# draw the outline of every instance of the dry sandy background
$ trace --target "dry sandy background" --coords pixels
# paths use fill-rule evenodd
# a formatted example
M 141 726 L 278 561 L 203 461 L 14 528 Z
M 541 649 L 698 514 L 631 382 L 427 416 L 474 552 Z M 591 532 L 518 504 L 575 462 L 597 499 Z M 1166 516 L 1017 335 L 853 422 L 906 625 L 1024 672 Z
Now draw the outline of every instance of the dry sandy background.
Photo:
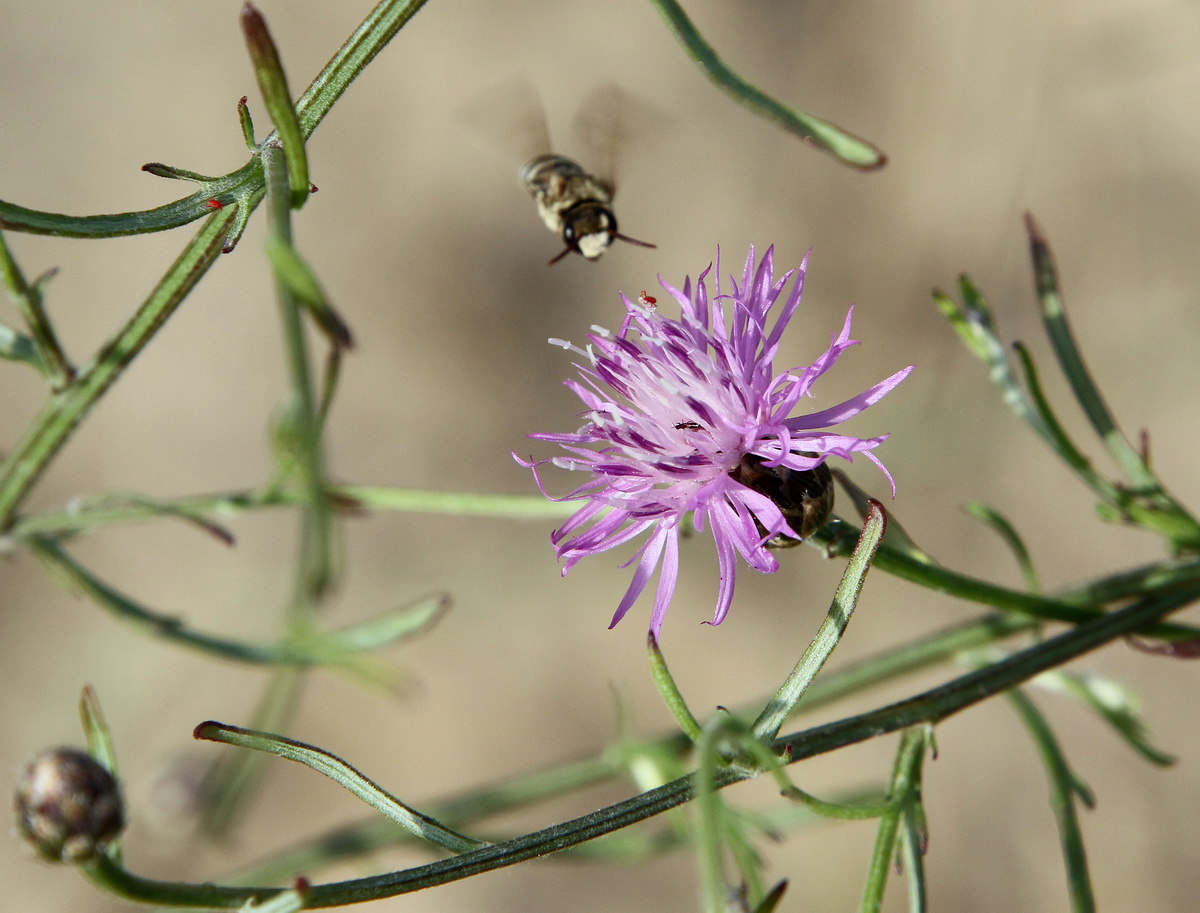
M 571 428 L 577 403 L 561 385 L 570 359 L 543 341 L 617 321 L 618 296 L 701 271 L 719 242 L 738 261 L 749 243 L 776 244 L 780 265 L 814 250 L 806 299 L 781 362 L 811 360 L 853 302 L 861 346 L 840 364 L 825 393 L 848 394 L 911 362 L 919 371 L 853 430 L 895 434 L 881 452 L 900 485 L 895 510 L 917 540 L 946 564 L 1017 586 L 1006 550 L 958 508 L 979 497 L 1006 511 L 1028 539 L 1049 588 L 1159 557 L 1155 540 L 1091 521 L 1090 499 L 1007 412 L 931 305 L 929 291 L 968 271 L 992 299 L 1004 331 L 1048 358 L 1035 317 L 1020 212 L 1034 210 L 1054 245 L 1078 334 L 1112 406 L 1130 431 L 1150 430 L 1160 472 L 1184 502 L 1200 503 L 1196 466 L 1200 261 L 1200 7 L 1187 2 L 691 2 L 688 9 L 724 56 L 770 92 L 877 142 L 892 158 L 883 172 L 862 176 L 788 138 L 719 95 L 691 65 L 644 0 L 496 4 L 436 0 L 416 17 L 328 117 L 309 146 L 314 179 L 321 189 L 297 219 L 298 243 L 360 338 L 330 427 L 330 461 L 337 478 L 383 484 L 530 493 L 532 481 L 508 456 L 530 430 Z M 598 750 L 613 735 L 612 688 L 626 696 L 639 734 L 668 725 L 644 665 L 642 608 L 612 633 L 604 625 L 628 578 L 615 555 L 589 561 L 562 581 L 547 541 L 550 525 L 386 515 L 347 524 L 347 575 L 330 617 L 349 622 L 438 588 L 454 592 L 458 608 L 431 637 L 388 655 L 421 684 L 405 701 L 367 693 L 337 674 L 315 674 L 291 732 L 342 754 L 410 801 L 420 801 Z M 107 212 L 159 205 L 185 190 L 139 172 L 147 160 L 218 174 L 245 161 L 233 106 L 254 88 L 231 0 L 8 3 L 0 12 L 0 197 L 50 211 Z M 198 720 L 245 722 L 264 675 L 144 639 L 52 585 L 26 555 L 16 554 L 0 570 L 0 769 L 11 775 L 42 746 L 79 740 L 74 706 L 82 683 L 97 687 L 117 740 L 133 806 L 127 858 L 140 873 L 216 878 L 236 861 L 360 816 L 357 803 L 301 767 L 276 763 L 234 846 L 209 850 L 167 829 L 151 786 L 169 765 L 222 751 L 189 739 Z M 264 424 L 285 384 L 260 217 L 235 254 L 224 259 L 71 441 L 28 503 L 33 510 L 113 487 L 162 497 L 255 485 L 269 470 Z M 1106 910 L 1189 911 L 1200 893 L 1200 741 L 1196 737 L 1196 668 L 1114 647 L 1080 662 L 1138 685 L 1159 745 L 1181 757 L 1167 772 L 1148 767 L 1078 706 L 1043 696 L 1076 770 L 1100 796 L 1084 823 L 1098 894 Z M 927 767 L 931 886 L 938 910 L 1018 913 L 1067 909 L 1056 835 L 1039 761 L 1006 704 L 994 701 L 940 727 L 940 758 Z M 618 210 L 628 233 L 659 242 L 657 252 L 618 246 L 600 261 L 542 265 L 557 249 L 512 177 L 516 163 L 483 144 L 455 116 L 462 104 L 517 72 L 539 85 L 558 136 L 590 86 L 615 79 L 665 112 L 624 163 Z M 715 577 L 710 545 L 685 546 L 686 576 L 673 604 L 664 646 L 694 708 L 739 704 L 773 687 L 805 645 L 832 591 L 839 567 L 800 549 L 773 578 L 744 573 L 729 621 L 707 628 Z M 295 519 L 282 514 L 236 521 L 236 551 L 174 524 L 110 529 L 75 548 L 107 580 L 208 630 L 270 638 L 287 592 Z M 378 905 L 381 911 L 695 910 L 694 862 L 682 853 L 630 870 L 549 860 Z M 8 236 L 29 275 L 59 266 L 48 300 L 71 352 L 83 361 L 143 297 L 183 243 L 178 233 L 99 242 Z M 875 828 L 846 822 L 796 834 L 769 849 L 772 875 L 793 880 L 784 910 L 854 910 Z M 872 577 L 838 664 L 979 612 L 880 575 Z M 297 92 L 365 13 L 366 5 L 298 0 L 263 4 Z M 123 910 L 69 872 L 31 862 L 15 841 L 1 841 L 0 874 L 9 910 Z M 880 781 L 890 765 L 891 739 L 793 769 L 812 791 Z M 14 441 L 43 396 L 30 372 L 4 367 L 0 441 Z M 528 812 L 520 824 L 546 825 L 620 796 L 615 790 Z M 753 786 L 728 796 L 750 806 L 770 797 Z M 879 492 L 881 479 L 865 464 L 854 476 Z M 902 882 L 895 881 L 886 909 L 903 908 Z M 1098 451 L 1069 405 L 1069 427 Z

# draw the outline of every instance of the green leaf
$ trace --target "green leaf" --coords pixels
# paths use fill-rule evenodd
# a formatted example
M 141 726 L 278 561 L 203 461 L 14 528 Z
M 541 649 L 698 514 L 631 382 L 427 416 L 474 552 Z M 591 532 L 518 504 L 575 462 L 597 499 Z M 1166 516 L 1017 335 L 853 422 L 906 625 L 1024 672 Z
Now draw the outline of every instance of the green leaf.
M 350 329 L 329 303 L 313 271 L 291 244 L 275 236 L 266 239 L 265 249 L 277 279 L 286 286 L 315 321 L 332 346 L 343 349 L 353 348 L 354 342 Z
M 86 737 L 87 753 L 116 779 L 118 772 L 116 755 L 110 730 L 101 710 L 97 696 L 89 684 L 82 689 L 79 708 L 83 729 Z M 110 842 L 105 848 L 105 854 L 117 864 L 121 863 L 122 856 L 121 841 L 119 837 Z
M 895 759 L 889 791 L 890 810 L 881 817 L 860 905 L 860 913 L 878 913 L 882 906 L 884 891 L 893 860 L 898 850 L 908 841 L 917 840 L 916 846 L 924 845 L 923 812 L 919 811 L 921 782 L 924 756 L 931 737 L 930 726 L 921 725 L 905 730 L 900 740 Z M 923 882 L 923 867 L 918 862 L 915 876 Z M 914 872 L 910 868 L 909 877 L 914 878 Z M 910 899 L 916 895 L 910 891 Z M 902 858 L 907 858 L 908 850 Z
M 313 645 L 314 649 L 331 648 L 331 653 L 369 652 L 426 633 L 442 619 L 452 606 L 453 602 L 449 594 L 439 593 L 384 613 L 373 619 L 319 634 Z
M 1040 592 L 1040 587 L 1030 554 L 1019 534 L 1005 516 L 992 506 L 980 501 L 972 501 L 965 505 L 965 510 L 969 515 L 990 527 L 998 534 L 1013 553 L 1030 592 Z
M 0 323 L 0 358 L 26 363 L 41 371 L 45 371 L 45 365 L 34 341 L 31 337 L 19 332 L 4 324 Z
M 309 191 L 308 167 L 305 149 L 305 140 L 289 91 L 285 74 L 275 45 L 263 16 L 251 3 L 246 2 L 241 9 L 241 25 L 264 103 L 274 123 L 286 161 L 293 208 L 300 208 L 308 197 Z
M 1136 450 L 1121 431 L 1087 368 L 1073 334 L 1059 286 L 1057 272 L 1049 246 L 1032 216 L 1027 213 L 1025 218 L 1035 276 L 1035 283 L 1045 328 L 1059 363 L 1076 399 L 1096 433 L 1129 482 L 1129 488 L 1122 488 L 1112 504 L 1128 520 L 1164 536 L 1176 551 L 1200 551 L 1200 523 L 1169 494 L 1150 467 L 1147 454 Z
M 79 708 L 83 727 L 86 736 L 88 753 L 102 766 L 115 776 L 117 772 L 116 758 L 110 731 L 100 707 L 98 699 L 93 688 L 88 684 L 82 689 Z
M 31 363 L 45 374 L 55 391 L 63 389 L 74 377 L 76 371 L 67 358 L 55 334 L 49 315 L 44 307 L 42 289 L 56 271 L 52 270 L 39 277 L 32 285 L 28 284 L 0 232 L 0 277 L 11 299 L 21 314 L 31 335 L 27 338 L 0 324 L 0 356 Z M 33 351 L 29 352 L 26 342 L 30 344 Z
M 1076 795 L 1083 794 L 1090 800 L 1090 793 L 1072 773 L 1047 722 L 1031 700 L 1019 689 L 1013 689 L 1006 694 L 1033 737 L 1046 769 L 1051 789 L 1051 803 L 1058 825 L 1061 846 L 1068 877 L 1068 885 L 1073 913 L 1095 913 L 1095 903 L 1082 836 L 1074 802 Z
M 1141 703 L 1136 694 L 1126 686 L 1112 679 L 1093 673 L 1054 670 L 1037 677 L 1034 682 L 1049 690 L 1070 695 L 1081 701 L 1109 724 L 1126 743 L 1150 762 L 1160 766 L 1170 766 L 1176 762 L 1174 757 L 1153 747 L 1149 741 L 1149 728 L 1141 716 Z
M 317 747 L 273 734 L 244 729 L 208 720 L 195 728 L 194 738 L 221 742 L 272 754 L 303 764 L 330 778 L 357 797 L 422 839 L 457 853 L 469 852 L 488 844 L 459 834 L 411 808 L 380 787 L 342 759 Z
M 298 632 L 279 642 L 250 642 L 206 634 L 190 628 L 178 616 L 153 610 L 137 602 L 105 583 L 72 558 L 58 543 L 46 538 L 37 537 L 29 540 L 31 550 L 46 566 L 48 570 L 70 587 L 77 590 L 118 619 L 144 634 L 157 637 L 230 660 L 263 665 L 315 666 L 323 665 L 336 667 L 350 662 L 355 654 L 377 649 L 424 632 L 442 616 L 450 604 L 447 596 L 438 594 L 373 619 L 330 632 L 310 631 Z
M 829 657 L 844 633 L 854 610 L 872 560 L 886 527 L 886 516 L 880 503 L 872 500 L 858 543 L 852 554 L 824 621 L 811 643 L 791 673 L 757 718 L 752 727 L 755 736 L 764 739 L 774 738 L 820 669 Z
M 652 0 L 670 29 L 702 72 L 715 84 L 738 102 L 765 119 L 773 121 L 801 139 L 806 144 L 830 153 L 847 165 L 863 170 L 879 169 L 887 162 L 883 152 L 870 143 L 845 131 L 831 123 L 790 108 L 764 93 L 730 68 L 703 37 L 676 0 Z
M 690 710 L 669 671 L 655 635 L 652 631 L 647 638 L 647 646 L 654 680 L 659 692 L 683 733 L 694 743 L 701 737 L 702 727 Z
M 247 96 L 243 96 L 240 100 L 237 106 L 238 117 L 244 140 L 249 150 L 253 152 L 257 150 L 257 145 L 252 117 L 248 105 L 248 100 Z

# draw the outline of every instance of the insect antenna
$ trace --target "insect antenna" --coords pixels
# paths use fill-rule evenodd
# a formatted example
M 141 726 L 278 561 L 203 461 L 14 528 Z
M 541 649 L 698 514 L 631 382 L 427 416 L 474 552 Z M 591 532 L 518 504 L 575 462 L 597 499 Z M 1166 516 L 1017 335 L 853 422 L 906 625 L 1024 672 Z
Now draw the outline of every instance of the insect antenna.
M 657 248 L 656 244 L 639 240 L 615 231 L 611 233 L 612 237 L 634 245 L 646 248 Z
M 547 266 L 551 266 L 555 264 L 572 252 L 573 248 L 569 247 L 565 247 L 562 251 L 547 262 Z

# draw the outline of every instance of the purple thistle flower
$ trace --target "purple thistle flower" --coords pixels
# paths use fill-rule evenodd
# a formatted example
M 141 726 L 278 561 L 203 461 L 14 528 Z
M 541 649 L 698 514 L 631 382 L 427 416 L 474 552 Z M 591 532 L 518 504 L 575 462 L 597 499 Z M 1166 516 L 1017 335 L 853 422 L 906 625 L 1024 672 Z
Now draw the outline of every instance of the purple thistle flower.
M 800 301 L 807 262 L 774 281 L 772 246 L 757 266 L 751 246 L 740 285 L 731 275 L 728 295 L 721 290 L 719 248 L 716 263 L 716 287 L 711 297 L 706 283 L 711 267 L 700 274 L 693 291 L 689 278 L 680 290 L 658 280 L 682 308 L 679 321 L 663 316 L 645 293 L 635 302 L 622 295 L 627 314 L 617 334 L 595 327 L 586 350 L 556 338 L 549 341 L 581 355 L 580 379 L 565 382 L 586 405 L 585 424 L 575 433 L 536 433 L 529 437 L 560 444 L 568 455 L 544 461 L 517 461 L 532 469 L 544 494 L 538 468 L 546 463 L 591 473 L 591 478 L 560 500 L 585 502 L 551 537 L 565 574 L 583 557 L 605 551 L 648 533 L 626 566 L 636 563 L 633 578 L 612 619 L 611 627 L 621 620 L 646 587 L 656 568 L 661 568 L 649 629 L 657 638 L 679 574 L 679 529 L 688 511 L 698 532 L 710 527 L 719 560 L 719 590 L 712 624 L 720 624 L 730 608 L 736 575 L 735 552 L 760 573 L 776 572 L 779 563 L 767 546 L 803 536 L 769 495 L 743 483 L 770 473 L 811 472 L 833 455 L 847 460 L 862 452 L 884 472 L 895 495 L 895 481 L 871 451 L 888 437 L 862 439 L 828 431 L 881 399 L 910 373 L 912 365 L 843 403 L 813 413 L 790 415 L 816 382 L 855 341 L 849 337 L 852 307 L 828 350 L 810 365 L 775 375 L 772 363 L 784 331 Z M 793 272 L 797 277 L 771 327 L 767 319 Z

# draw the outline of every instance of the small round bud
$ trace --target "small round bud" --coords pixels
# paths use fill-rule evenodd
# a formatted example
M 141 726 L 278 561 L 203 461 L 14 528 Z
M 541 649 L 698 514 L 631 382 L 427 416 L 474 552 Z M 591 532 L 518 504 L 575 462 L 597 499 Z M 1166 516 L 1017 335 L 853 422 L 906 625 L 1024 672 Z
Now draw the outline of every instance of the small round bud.
M 15 804 L 19 832 L 42 857 L 54 862 L 79 863 L 92 858 L 121 831 L 123 824 L 123 803 L 118 785 L 109 772 L 86 753 L 75 749 L 59 748 L 44 753 L 29 764 L 17 786 Z

